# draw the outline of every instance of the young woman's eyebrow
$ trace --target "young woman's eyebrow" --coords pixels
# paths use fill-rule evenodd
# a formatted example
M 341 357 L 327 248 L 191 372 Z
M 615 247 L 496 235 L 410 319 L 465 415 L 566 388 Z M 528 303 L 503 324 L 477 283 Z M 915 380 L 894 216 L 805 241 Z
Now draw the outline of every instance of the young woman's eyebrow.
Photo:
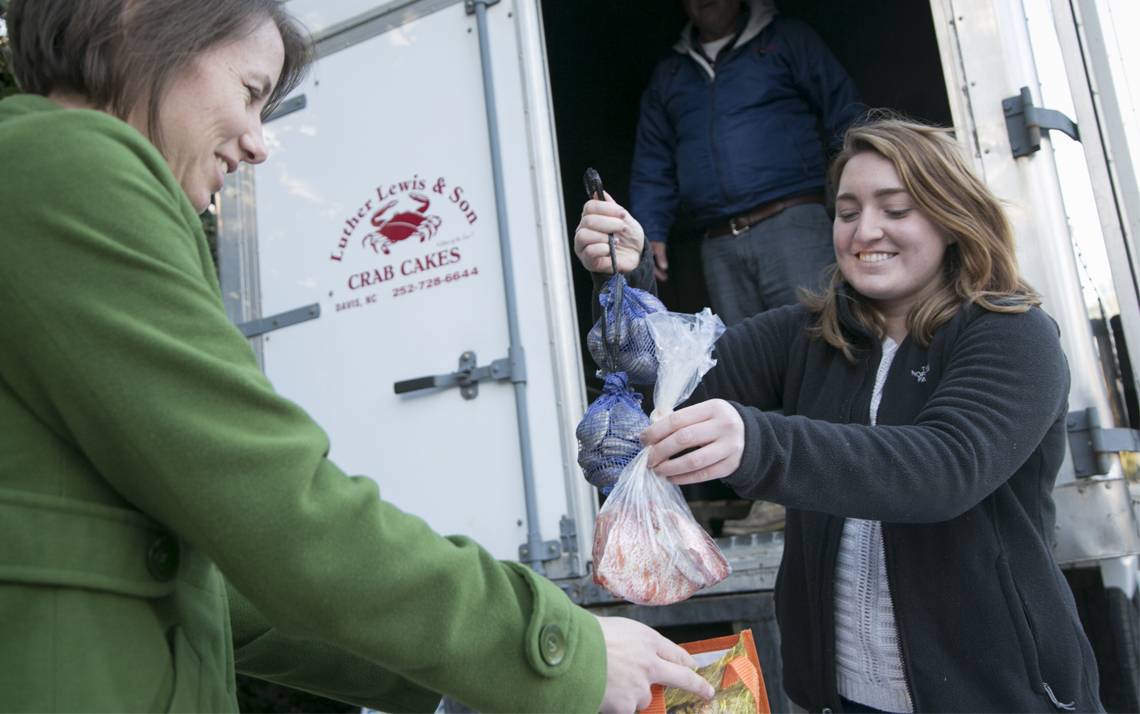
M 873 195 L 877 198 L 899 194 L 904 194 L 908 193 L 905 188 L 897 187 L 892 187 L 890 188 L 885 188 L 879 189 L 873 192 Z
M 898 194 L 905 194 L 909 192 L 904 188 L 896 187 L 890 188 L 883 188 L 875 190 L 872 195 L 877 198 Z M 849 192 L 836 195 L 836 201 L 843 200 L 857 201 L 855 195 Z

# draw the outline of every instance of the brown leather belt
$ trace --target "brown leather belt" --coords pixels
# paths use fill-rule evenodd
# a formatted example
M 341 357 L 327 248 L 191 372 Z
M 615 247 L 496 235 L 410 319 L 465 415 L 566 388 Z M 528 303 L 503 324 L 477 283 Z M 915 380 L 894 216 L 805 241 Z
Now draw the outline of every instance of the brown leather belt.
M 778 200 L 764 204 L 746 213 L 731 218 L 727 223 L 707 229 L 705 233 L 705 238 L 714 238 L 726 236 L 737 236 L 756 224 L 778 214 L 788 208 L 806 204 L 824 204 L 823 196 L 819 194 L 807 194 Z

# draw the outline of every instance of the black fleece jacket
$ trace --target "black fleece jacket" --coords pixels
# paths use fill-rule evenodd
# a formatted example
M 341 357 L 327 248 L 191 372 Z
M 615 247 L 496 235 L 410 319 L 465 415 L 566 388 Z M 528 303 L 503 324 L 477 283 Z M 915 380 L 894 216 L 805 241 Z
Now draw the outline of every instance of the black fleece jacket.
M 799 305 L 765 312 L 729 329 L 715 347 L 718 364 L 706 376 L 689 403 L 715 398 L 727 399 L 740 413 L 746 430 L 741 467 L 724 481 L 742 496 L 786 505 L 785 550 L 775 591 L 786 690 L 791 699 L 812 711 L 841 710 L 835 675 L 834 573 L 845 517 L 881 520 L 887 569 L 909 690 L 917 712 L 1102 711 L 1095 658 L 1078 618 L 1071 592 L 1053 557 L 1050 542 L 1054 525 L 1053 484 L 1065 454 L 1068 371 L 1055 323 L 1038 307 L 1015 315 L 967 306 L 938 330 L 927 349 L 905 338 L 889 370 L 875 427 L 869 426 L 869 406 L 882 345 L 845 315 L 844 324 L 859 349 L 854 363 L 805 331 L 812 317 Z M 628 278 L 634 286 L 653 288 L 652 271 L 645 260 Z

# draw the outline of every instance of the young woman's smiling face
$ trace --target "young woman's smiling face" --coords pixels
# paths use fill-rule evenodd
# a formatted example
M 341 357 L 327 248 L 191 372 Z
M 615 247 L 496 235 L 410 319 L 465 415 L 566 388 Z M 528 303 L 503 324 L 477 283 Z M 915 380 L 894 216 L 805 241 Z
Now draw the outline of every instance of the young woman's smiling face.
M 848 283 L 877 306 L 890 323 L 905 322 L 906 314 L 915 303 L 936 291 L 942 284 L 942 266 L 949 241 L 921 211 L 903 185 L 892 163 L 877 153 L 863 152 L 852 157 L 844 167 L 839 183 L 833 232 L 833 240 L 839 269 Z

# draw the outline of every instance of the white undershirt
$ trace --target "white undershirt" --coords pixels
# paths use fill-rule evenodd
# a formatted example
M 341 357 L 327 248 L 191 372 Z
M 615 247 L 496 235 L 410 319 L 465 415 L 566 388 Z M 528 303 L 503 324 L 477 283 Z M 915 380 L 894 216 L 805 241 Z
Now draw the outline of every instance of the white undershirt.
M 715 63 L 717 56 L 721 49 L 727 45 L 732 40 L 735 35 L 729 35 L 720 39 L 705 43 L 701 43 L 702 48 L 706 56 Z
M 847 699 L 887 712 L 913 712 L 913 705 L 907 688 L 894 612 L 886 570 L 880 521 L 849 518 L 844 522 L 835 574 L 836 671 L 838 692 Z M 877 372 L 869 412 L 870 424 L 875 425 L 886 377 L 899 345 L 888 336 L 883 342 L 882 357 Z

